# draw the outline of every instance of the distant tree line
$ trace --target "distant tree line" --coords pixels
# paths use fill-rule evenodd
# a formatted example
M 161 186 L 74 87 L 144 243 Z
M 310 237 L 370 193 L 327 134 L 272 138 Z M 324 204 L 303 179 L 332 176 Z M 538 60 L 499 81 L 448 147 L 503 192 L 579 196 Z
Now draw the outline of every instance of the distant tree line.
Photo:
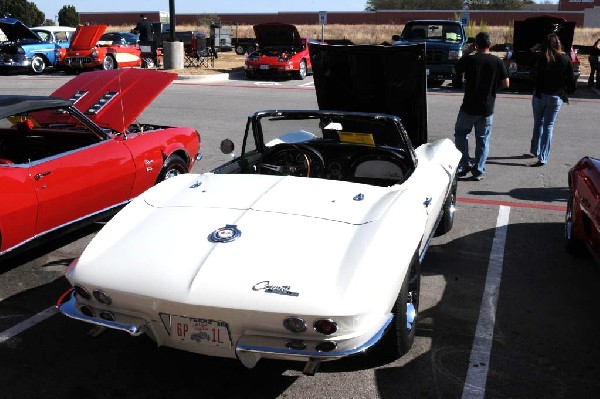
M 0 16 L 5 16 L 18 19 L 29 27 L 43 25 L 55 25 L 54 19 L 50 18 L 46 18 L 45 14 L 37 8 L 36 3 L 22 0 L 2 0 L 0 3 Z M 74 6 L 68 5 L 64 5 L 58 13 L 58 24 L 62 26 L 67 26 L 76 27 L 79 23 L 79 15 Z
M 466 8 L 473 10 L 518 10 L 527 4 L 533 4 L 534 0 L 441 0 L 367 0 L 365 7 L 365 11 L 392 10 L 454 10 Z

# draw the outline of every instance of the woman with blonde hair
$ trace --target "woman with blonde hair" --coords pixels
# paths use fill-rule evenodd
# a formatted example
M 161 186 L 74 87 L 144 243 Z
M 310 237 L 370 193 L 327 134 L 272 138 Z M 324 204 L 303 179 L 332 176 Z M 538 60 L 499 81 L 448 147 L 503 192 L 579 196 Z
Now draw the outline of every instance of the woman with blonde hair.
M 539 159 L 530 165 L 536 167 L 545 165 L 548 161 L 553 131 L 554 123 L 563 102 L 568 102 L 567 93 L 574 91 L 573 68 L 570 57 L 564 53 L 559 37 L 555 33 L 551 33 L 545 39 L 541 46 L 534 73 L 534 92 L 532 100 L 534 122 L 530 153 Z

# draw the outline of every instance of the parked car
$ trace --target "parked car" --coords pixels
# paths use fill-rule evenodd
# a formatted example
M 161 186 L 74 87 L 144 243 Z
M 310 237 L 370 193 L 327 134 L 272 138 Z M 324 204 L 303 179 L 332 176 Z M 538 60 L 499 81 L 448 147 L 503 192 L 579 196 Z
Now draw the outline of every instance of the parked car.
M 142 62 L 140 48 L 134 44 L 121 44 L 120 39 L 118 43 L 111 41 L 100 41 L 101 36 L 103 35 L 107 27 L 106 25 L 79 25 L 75 33 L 65 56 L 59 63 L 60 67 L 68 73 L 87 70 L 100 69 L 107 70 L 125 67 L 142 67 Z
M 573 83 L 570 91 L 575 92 L 577 81 L 580 75 L 580 63 L 577 53 L 573 47 L 573 40 L 575 28 L 575 22 L 567 21 L 563 18 L 550 16 L 531 17 L 521 21 L 514 21 L 513 42 L 508 48 L 504 59 L 509 75 L 511 87 L 518 90 L 533 90 L 533 78 L 532 74 L 539 52 L 535 46 L 540 44 L 549 33 L 556 33 L 561 41 L 564 51 L 570 56 L 573 66 Z
M 301 37 L 295 25 L 279 23 L 264 23 L 253 26 L 258 48 L 247 56 L 245 60 L 245 75 L 251 79 L 261 76 L 272 77 L 287 77 L 292 76 L 298 79 L 303 79 L 312 72 L 312 65 L 309 53 L 309 43 L 316 43 L 316 40 Z
M 69 47 L 70 40 L 75 32 L 76 28 L 65 26 L 37 26 L 30 29 L 34 32 L 44 41 L 58 44 L 61 47 L 65 49 Z
M 264 358 L 306 361 L 305 374 L 316 372 L 320 362 L 362 353 L 390 334 L 390 351 L 400 356 L 409 350 L 414 339 L 419 306 L 420 267 L 431 237 L 451 230 L 455 214 L 456 170 L 461 155 L 449 138 L 428 144 L 424 46 L 343 46 L 311 45 L 319 110 L 264 110 L 249 116 L 243 136 L 220 143 L 223 151 L 230 154 L 240 142 L 240 153 L 229 162 L 208 173 L 177 176 L 141 194 L 106 224 L 69 268 L 67 277 L 73 287 L 58 300 L 57 308 L 68 317 L 136 335 L 148 334 L 157 344 L 206 355 L 239 359 L 248 368 Z
M 129 32 L 109 32 L 102 34 L 102 35 L 98 41 L 108 44 L 135 45 L 137 45 L 139 41 L 139 35 Z
M 464 27 L 460 21 L 442 20 L 413 20 L 406 23 L 400 36 L 394 35 L 392 38 L 394 45 L 403 45 L 409 43 L 426 43 L 426 61 L 428 81 L 429 86 L 441 86 L 445 80 L 452 80 L 453 86 L 462 87 L 462 76 L 455 76 L 453 73 L 453 66 L 463 54 L 463 49 L 468 40 Z
M 34 242 L 40 243 L 69 228 L 93 221 L 111 214 L 142 192 L 158 182 L 191 169 L 199 153 L 199 136 L 196 130 L 186 127 L 170 127 L 137 122 L 138 115 L 177 75 L 172 73 L 135 69 L 121 69 L 112 71 L 98 71 L 76 77 L 48 96 L 2 95 L 0 102 L 0 256 L 26 247 Z
M 0 43 L 0 72 L 6 72 L 10 70 L 19 70 L 28 71 L 35 74 L 40 74 L 44 72 L 48 66 L 55 66 L 64 54 L 64 50 L 57 42 L 43 41 L 38 35 L 19 20 L 14 18 L 0 17 L 0 29 L 4 35 L 6 41 Z
M 600 159 L 589 157 L 583 157 L 568 173 L 569 196 L 565 221 L 565 239 L 567 250 L 576 255 L 583 255 L 588 249 L 598 263 L 600 263 Z

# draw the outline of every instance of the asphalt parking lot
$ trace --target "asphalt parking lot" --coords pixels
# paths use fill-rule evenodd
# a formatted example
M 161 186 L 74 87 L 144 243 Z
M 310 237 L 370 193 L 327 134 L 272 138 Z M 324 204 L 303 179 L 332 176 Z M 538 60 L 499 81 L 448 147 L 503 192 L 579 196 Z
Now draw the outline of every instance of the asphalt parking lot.
M 588 258 L 573 258 L 565 252 L 562 241 L 564 213 L 567 197 L 567 171 L 584 155 L 598 156 L 600 145 L 598 126 L 599 93 L 586 87 L 582 78 L 577 92 L 561 110 L 556 123 L 549 165 L 532 169 L 523 154 L 528 152 L 532 125 L 531 94 L 503 92 L 498 95 L 487 178 L 481 182 L 459 181 L 457 218 L 452 232 L 434 239 L 423 264 L 421 311 L 415 345 L 403 359 L 392 359 L 381 349 L 361 356 L 324 364 L 314 377 L 303 376 L 301 363 L 265 361 L 252 370 L 245 369 L 235 360 L 209 358 L 155 346 L 149 339 L 108 331 L 96 336 L 90 327 L 56 314 L 52 305 L 68 285 L 62 274 L 100 226 L 96 225 L 0 265 L 0 398 L 164 398 L 312 398 L 316 397 L 339 398 L 591 398 L 600 396 L 599 337 L 600 269 Z M 203 157 L 193 172 L 205 172 L 230 159 L 218 151 L 222 138 L 242 136 L 247 115 L 261 109 L 309 109 L 317 107 L 312 79 L 268 82 L 251 81 L 235 76 L 225 80 L 177 79 L 140 117 L 143 122 L 193 126 L 201 132 Z M 451 136 L 462 93 L 444 88 L 428 92 L 429 141 Z M 51 74 L 43 76 L 0 76 L 0 93 L 47 95 L 70 77 Z

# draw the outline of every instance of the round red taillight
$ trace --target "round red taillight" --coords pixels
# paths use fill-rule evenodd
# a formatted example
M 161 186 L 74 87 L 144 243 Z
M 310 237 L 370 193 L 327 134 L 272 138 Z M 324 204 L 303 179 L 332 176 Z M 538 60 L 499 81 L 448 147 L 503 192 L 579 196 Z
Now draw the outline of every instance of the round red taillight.
M 297 333 L 305 332 L 307 327 L 305 321 L 300 317 L 296 316 L 289 316 L 284 320 L 283 324 L 286 329 L 292 332 Z
M 305 350 L 306 348 L 306 344 L 302 341 L 294 340 L 286 343 L 287 348 L 293 350 Z
M 99 302 L 104 304 L 106 305 L 110 305 L 112 304 L 112 300 L 110 296 L 105 292 L 97 289 L 93 291 L 93 295 Z
M 335 350 L 337 346 L 335 342 L 331 341 L 323 341 L 316 345 L 316 350 L 320 352 L 329 352 Z
M 336 332 L 337 330 L 337 323 L 330 319 L 319 319 L 314 322 L 313 326 L 315 331 L 325 335 L 330 335 Z
M 91 299 L 91 295 L 87 289 L 80 285 L 76 284 L 74 287 L 75 292 L 84 299 L 86 300 L 90 300 Z
M 99 313 L 99 317 L 105 320 L 110 321 L 115 321 L 115 317 L 113 313 L 109 311 L 102 311 Z
M 82 305 L 80 309 L 81 313 L 88 317 L 92 318 L 95 317 L 93 309 L 90 306 L 86 305 Z

